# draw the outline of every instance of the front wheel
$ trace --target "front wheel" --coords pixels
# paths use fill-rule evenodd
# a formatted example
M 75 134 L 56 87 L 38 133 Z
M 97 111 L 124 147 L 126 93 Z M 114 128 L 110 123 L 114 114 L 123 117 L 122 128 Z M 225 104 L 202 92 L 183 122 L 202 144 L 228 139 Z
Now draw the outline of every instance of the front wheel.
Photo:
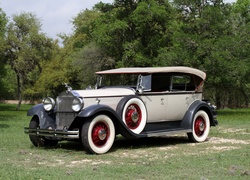
M 202 142 L 206 140 L 208 136 L 210 129 L 210 121 L 208 116 L 206 112 L 202 110 L 200 110 L 195 114 L 192 125 L 192 132 L 187 134 L 189 139 L 194 142 Z
M 94 117 L 94 118 L 87 121 L 83 124 L 81 135 L 81 140 L 85 150 L 91 153 L 99 154 L 103 154 L 109 151 L 109 150 L 112 146 L 114 142 L 115 136 L 115 128 L 112 120 L 106 115 L 98 115 Z
M 42 137 L 35 135 L 29 135 L 29 137 L 33 145 L 37 147 L 53 146 L 56 146 L 58 144 L 58 140 L 54 140 L 46 139 L 43 137 Z M 34 116 L 31 120 L 29 126 L 30 129 L 35 129 L 39 127 L 39 118 L 36 116 Z

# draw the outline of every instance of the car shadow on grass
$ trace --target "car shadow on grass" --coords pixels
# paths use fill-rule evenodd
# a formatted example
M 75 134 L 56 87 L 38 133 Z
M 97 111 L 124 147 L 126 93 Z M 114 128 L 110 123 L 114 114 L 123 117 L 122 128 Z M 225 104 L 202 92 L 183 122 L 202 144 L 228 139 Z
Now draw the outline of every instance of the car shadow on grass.
M 0 129 L 4 128 L 8 128 L 11 127 L 7 124 L 0 124 Z
M 83 147 L 81 143 L 77 141 L 60 141 L 56 146 L 52 146 L 44 147 L 46 149 L 59 149 L 67 151 L 84 151 Z
M 135 139 L 126 139 L 122 137 L 117 138 L 111 150 L 111 151 L 113 150 L 114 151 L 118 149 L 141 149 L 149 147 L 147 148 L 161 147 L 172 146 L 178 144 L 182 144 L 189 143 L 189 141 L 187 137 L 185 136 L 170 136 L 168 137 L 154 137 Z
M 114 152 L 120 149 L 139 149 L 159 147 L 173 146 L 177 144 L 183 144 L 190 143 L 190 142 L 186 136 L 177 136 L 171 137 L 173 136 L 167 137 L 152 137 L 148 138 L 132 139 L 127 139 L 120 136 L 118 136 L 115 140 L 113 145 L 109 152 Z M 77 141 L 60 141 L 56 146 L 52 147 L 45 147 L 45 149 L 51 149 L 56 150 L 54 149 L 59 149 L 67 151 L 84 151 L 84 149 L 81 143 Z

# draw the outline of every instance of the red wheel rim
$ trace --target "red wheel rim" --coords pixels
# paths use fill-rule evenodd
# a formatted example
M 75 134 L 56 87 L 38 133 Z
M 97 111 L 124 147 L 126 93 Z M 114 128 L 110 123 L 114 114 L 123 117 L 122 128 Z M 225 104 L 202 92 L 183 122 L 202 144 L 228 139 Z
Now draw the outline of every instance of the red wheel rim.
M 107 124 L 103 122 L 99 122 L 95 124 L 92 131 L 92 140 L 94 144 L 95 145 L 99 147 L 103 146 L 104 145 L 105 145 L 108 140 L 110 133 L 109 128 Z
M 195 121 L 194 127 L 195 133 L 195 134 L 199 137 L 203 135 L 206 129 L 206 124 L 204 118 L 202 116 L 198 116 Z
M 142 115 L 140 107 L 136 104 L 131 104 L 127 109 L 125 115 L 125 119 L 127 126 L 131 129 L 136 129 L 140 124 L 141 123 Z

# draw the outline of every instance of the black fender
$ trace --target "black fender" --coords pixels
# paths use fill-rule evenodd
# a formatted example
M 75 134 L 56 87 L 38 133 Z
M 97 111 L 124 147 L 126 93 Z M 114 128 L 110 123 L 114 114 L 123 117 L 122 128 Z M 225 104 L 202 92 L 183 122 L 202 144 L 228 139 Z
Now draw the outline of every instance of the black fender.
M 192 129 L 192 127 L 193 119 L 197 111 L 198 112 L 199 110 L 203 110 L 208 114 L 210 121 L 210 125 L 215 127 L 216 123 L 213 118 L 213 114 L 211 110 L 211 108 L 206 102 L 199 100 L 196 101 L 194 101 L 189 107 L 186 113 L 185 114 L 181 124 L 180 127 L 186 129 Z
M 71 129 L 78 126 L 83 124 L 84 119 L 90 118 L 98 114 L 105 114 L 109 116 L 113 122 L 116 128 L 116 131 L 118 128 L 119 132 L 124 132 L 127 136 L 125 137 L 130 138 L 138 138 L 139 136 L 135 134 L 127 128 L 127 127 L 119 116 L 116 111 L 109 106 L 101 104 L 96 104 L 94 105 L 89 106 L 81 111 L 77 116 L 75 120 L 71 125 L 69 129 Z
M 51 112 L 46 112 L 44 109 L 43 104 L 38 104 L 34 106 L 28 110 L 27 115 L 28 116 L 37 116 L 39 119 L 39 126 L 41 129 L 46 128 L 53 125 L 54 127 L 55 123 L 55 113 Z
M 102 113 L 103 112 L 107 112 L 105 113 L 111 114 L 115 116 L 117 115 L 115 111 L 110 107 L 106 105 L 100 104 L 94 104 L 96 105 L 92 105 L 85 108 L 76 116 L 79 117 L 84 117 L 82 118 L 90 117 L 96 114 Z

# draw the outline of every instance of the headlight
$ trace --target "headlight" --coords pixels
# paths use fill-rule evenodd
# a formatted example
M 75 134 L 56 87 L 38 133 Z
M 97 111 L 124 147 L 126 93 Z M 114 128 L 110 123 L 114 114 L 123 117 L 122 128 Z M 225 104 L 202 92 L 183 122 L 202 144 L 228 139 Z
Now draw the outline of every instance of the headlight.
M 72 104 L 72 110 L 76 112 L 80 111 L 83 107 L 84 105 L 83 99 L 81 98 L 76 97 L 76 98 L 73 99 Z
M 43 104 L 45 111 L 50 111 L 55 107 L 55 103 L 54 99 L 53 99 L 49 97 L 48 97 L 44 99 L 43 100 Z

